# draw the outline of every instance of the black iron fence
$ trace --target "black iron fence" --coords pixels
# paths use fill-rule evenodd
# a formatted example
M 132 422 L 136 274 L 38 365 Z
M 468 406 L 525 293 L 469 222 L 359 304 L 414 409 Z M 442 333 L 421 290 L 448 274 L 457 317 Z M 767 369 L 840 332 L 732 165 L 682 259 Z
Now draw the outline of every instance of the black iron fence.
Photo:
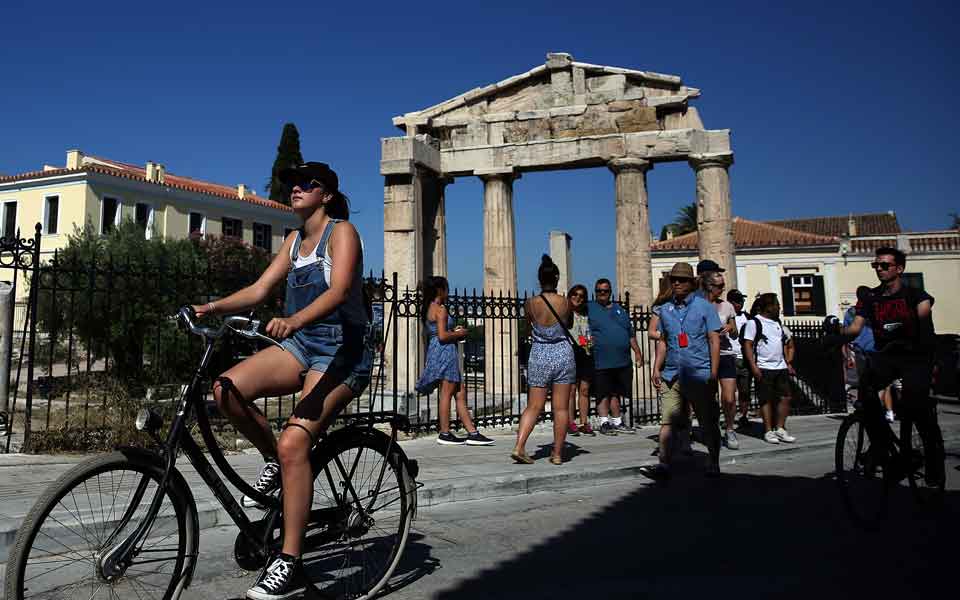
M 118 411 L 129 410 L 129 400 L 157 404 L 174 402 L 200 357 L 200 340 L 179 332 L 167 318 L 180 304 L 201 304 L 230 292 L 203 261 L 159 262 L 120 260 L 106 256 L 82 263 L 63 261 L 57 253 L 41 266 L 39 260 L 39 228 L 34 240 L 0 240 L 0 265 L 13 274 L 15 288 L 30 290 L 21 303 L 23 326 L 8 334 L 10 386 L 0 416 L 4 449 L 31 449 L 31 439 L 65 431 L 82 440 L 110 428 Z M 515 425 L 527 404 L 527 361 L 531 345 L 530 330 L 524 311 L 526 296 L 453 291 L 447 303 L 451 315 L 470 332 L 459 348 L 466 402 L 474 419 L 483 428 Z M 421 371 L 427 340 L 418 290 L 399 290 L 395 273 L 389 279 L 369 277 L 366 283 L 372 302 L 377 335 L 372 384 L 350 409 L 354 411 L 390 411 L 406 414 L 420 431 L 436 430 L 439 422 L 439 392 L 418 395 L 414 384 Z M 793 378 L 796 413 L 817 413 L 845 410 L 840 356 L 825 352 L 819 342 L 819 323 L 795 322 L 789 324 L 797 339 L 797 376 Z M 628 295 L 619 300 L 627 311 L 646 361 L 634 364 L 632 397 L 622 402 L 626 420 L 634 426 L 658 422 L 661 402 L 649 376 L 654 350 L 648 334 L 651 314 L 643 307 L 631 307 Z M 294 395 L 258 399 L 257 406 L 277 427 L 286 420 L 298 398 Z M 258 349 L 235 340 L 223 344 L 212 372 L 218 373 Z M 264 319 L 282 312 L 280 294 L 257 314 Z M 550 405 L 541 419 L 553 418 Z M 453 410 L 452 426 L 461 425 Z M 214 419 L 222 427 L 228 426 L 224 419 Z

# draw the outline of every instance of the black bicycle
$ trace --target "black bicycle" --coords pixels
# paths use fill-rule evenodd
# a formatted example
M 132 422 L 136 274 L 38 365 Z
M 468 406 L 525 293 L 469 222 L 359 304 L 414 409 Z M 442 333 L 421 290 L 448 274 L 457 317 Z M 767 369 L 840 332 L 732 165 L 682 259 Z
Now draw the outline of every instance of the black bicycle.
M 861 382 L 855 410 L 845 417 L 839 429 L 835 449 L 836 476 L 845 505 L 852 519 L 861 526 L 870 529 L 878 527 L 888 514 L 888 508 L 894 497 L 906 493 L 902 484 L 905 480 L 914 500 L 917 505 L 936 507 L 942 503 L 946 478 L 940 477 L 936 486 L 925 485 L 925 456 L 926 448 L 911 414 L 913 407 L 900 404 L 896 390 L 894 405 L 898 411 L 899 422 L 888 423 L 884 418 L 878 394 L 867 382 Z M 872 443 L 870 431 L 884 428 L 888 431 L 886 449 Z M 872 368 L 869 356 L 864 370 Z
M 229 466 L 212 432 L 201 388 L 218 340 L 229 334 L 277 342 L 259 333 L 259 321 L 240 316 L 226 317 L 218 328 L 197 326 L 192 308 L 183 306 L 173 319 L 206 342 L 200 363 L 177 403 L 176 413 L 164 438 L 161 434 L 162 419 L 154 410 L 144 409 L 137 415 L 137 428 L 152 435 L 158 450 L 127 447 L 87 460 L 63 475 L 40 496 L 19 529 L 7 561 L 5 589 L 8 600 L 96 598 L 176 598 L 189 586 L 197 562 L 200 530 L 197 506 L 189 482 L 175 464 L 181 450 L 239 529 L 234 546 L 235 562 L 245 570 L 258 570 L 283 546 L 282 497 L 258 493 Z M 394 414 L 373 412 L 340 416 L 345 425 L 322 438 L 310 452 L 315 478 L 313 502 L 304 536 L 303 568 L 310 583 L 306 592 L 334 598 L 370 598 L 386 587 L 406 545 L 417 502 L 417 461 L 409 460 L 397 442 L 397 431 L 410 427 L 405 418 Z M 267 508 L 251 519 L 231 493 L 190 433 L 193 417 L 211 459 L 232 485 Z M 390 423 L 390 436 L 374 427 L 374 423 Z

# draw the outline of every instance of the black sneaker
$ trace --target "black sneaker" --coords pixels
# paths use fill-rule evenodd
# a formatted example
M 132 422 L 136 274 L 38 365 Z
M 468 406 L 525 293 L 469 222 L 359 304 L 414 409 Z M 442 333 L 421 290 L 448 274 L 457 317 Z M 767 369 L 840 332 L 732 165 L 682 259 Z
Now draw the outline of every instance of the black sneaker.
M 621 421 L 621 423 L 615 426 L 617 433 L 630 434 L 636 434 L 636 429 L 629 425 L 625 422 Z
M 610 422 L 605 422 L 600 425 L 599 429 L 599 433 L 604 435 L 615 436 L 617 435 L 617 428 Z
M 464 438 L 460 438 L 449 432 L 440 432 L 437 438 L 437 443 L 443 445 L 463 445 L 468 441 Z
M 299 560 L 281 554 L 273 559 L 261 573 L 255 585 L 247 591 L 245 597 L 250 600 L 282 600 L 301 595 L 306 589 L 306 583 Z
M 281 484 L 280 467 L 278 463 L 274 461 L 269 461 L 264 464 L 259 473 L 256 481 L 253 486 L 254 489 L 264 494 L 271 494 L 280 488 Z M 244 495 L 241 500 L 242 506 L 246 508 L 255 508 L 264 509 L 265 507 L 254 499 Z
M 475 446 L 486 446 L 494 444 L 494 440 L 490 439 L 483 435 L 478 431 L 468 433 L 466 440 L 466 445 Z

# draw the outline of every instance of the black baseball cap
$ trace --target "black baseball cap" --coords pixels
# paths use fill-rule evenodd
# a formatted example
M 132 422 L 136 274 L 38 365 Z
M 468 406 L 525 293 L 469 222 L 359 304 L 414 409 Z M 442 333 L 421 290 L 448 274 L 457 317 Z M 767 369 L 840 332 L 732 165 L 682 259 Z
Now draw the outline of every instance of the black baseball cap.
M 714 260 L 705 259 L 700 261 L 697 265 L 696 270 L 697 275 L 700 275 L 706 272 L 725 272 L 725 269 L 721 268 Z
M 727 301 L 733 303 L 743 304 L 746 298 L 744 294 L 737 289 L 732 289 L 728 291 L 726 297 Z
M 330 168 L 328 164 L 320 162 L 307 162 L 296 166 L 282 169 L 278 172 L 278 179 L 284 184 L 291 188 L 299 183 L 304 183 L 314 180 L 320 183 L 329 191 L 337 191 L 339 183 L 337 174 Z

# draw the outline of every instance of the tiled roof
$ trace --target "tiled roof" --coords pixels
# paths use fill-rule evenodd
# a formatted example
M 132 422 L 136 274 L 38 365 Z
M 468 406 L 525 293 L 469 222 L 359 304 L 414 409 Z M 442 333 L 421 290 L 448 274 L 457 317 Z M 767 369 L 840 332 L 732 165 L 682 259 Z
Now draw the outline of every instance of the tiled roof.
M 850 215 L 833 216 L 773 221 L 769 221 L 768 223 L 812 234 L 834 236 L 848 236 Z M 901 229 L 894 211 L 884 213 L 879 213 L 852 215 L 856 225 L 856 235 L 861 236 L 888 235 L 901 233 Z
M 94 160 L 84 164 L 79 169 L 56 169 L 35 171 L 8 176 L 0 176 L 0 183 L 19 181 L 87 172 L 96 173 L 144 182 L 164 187 L 177 189 L 245 202 L 287 212 L 293 212 L 291 207 L 248 192 L 241 198 L 236 187 L 212 183 L 176 175 L 166 172 L 163 183 L 147 182 L 145 168 L 107 159 L 103 159 L 87 155 L 85 158 Z
M 802 232 L 776 225 L 748 220 L 736 216 L 733 220 L 734 240 L 736 248 L 754 248 L 810 246 L 830 246 L 840 243 L 836 237 L 812 234 Z M 692 250 L 696 251 L 698 247 L 698 232 L 692 232 L 669 240 L 656 241 L 650 246 L 654 252 L 661 251 Z

